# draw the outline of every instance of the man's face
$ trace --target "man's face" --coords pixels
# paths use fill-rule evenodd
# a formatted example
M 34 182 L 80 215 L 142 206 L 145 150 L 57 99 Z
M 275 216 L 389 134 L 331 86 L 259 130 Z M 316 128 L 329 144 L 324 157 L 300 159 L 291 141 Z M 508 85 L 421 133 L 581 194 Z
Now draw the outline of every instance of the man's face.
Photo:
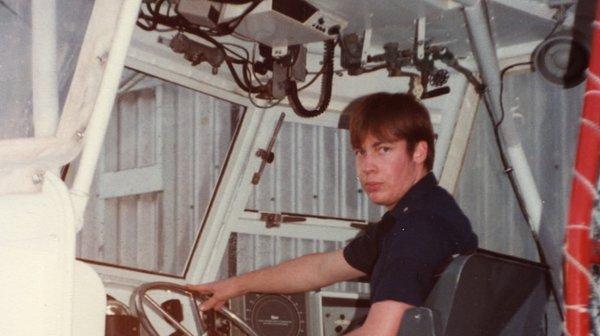
M 373 202 L 391 209 L 410 188 L 414 184 L 426 174 L 423 163 L 427 153 L 427 146 L 425 142 L 418 142 L 412 155 L 407 152 L 407 144 L 405 140 L 385 141 L 376 138 L 372 134 L 368 134 L 363 143 L 361 148 L 355 149 L 356 169 L 359 179 L 364 190 Z

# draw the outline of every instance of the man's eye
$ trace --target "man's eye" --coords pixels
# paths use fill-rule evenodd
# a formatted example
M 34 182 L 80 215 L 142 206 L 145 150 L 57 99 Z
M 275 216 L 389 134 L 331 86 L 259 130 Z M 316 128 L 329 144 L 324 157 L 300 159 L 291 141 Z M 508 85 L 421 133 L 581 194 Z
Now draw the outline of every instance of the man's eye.
M 378 148 L 378 151 L 381 153 L 385 153 L 390 152 L 392 148 L 387 146 L 382 146 Z
M 361 150 L 358 149 L 354 150 L 354 152 L 355 156 L 359 156 L 364 155 L 365 151 L 364 153 L 364 150 Z

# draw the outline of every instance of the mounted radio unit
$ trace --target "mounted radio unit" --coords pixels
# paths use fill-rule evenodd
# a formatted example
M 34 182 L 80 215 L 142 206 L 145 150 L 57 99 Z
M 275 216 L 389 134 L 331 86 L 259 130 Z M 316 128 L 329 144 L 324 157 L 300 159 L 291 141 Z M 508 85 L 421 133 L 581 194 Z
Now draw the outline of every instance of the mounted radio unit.
M 287 0 L 264 0 L 248 13 L 244 17 L 235 29 L 235 33 L 270 47 L 280 47 L 328 40 L 333 38 L 347 26 L 347 22 L 341 18 L 321 10 L 304 0 L 291 1 Z M 192 23 L 212 28 L 218 24 L 240 17 L 251 4 L 227 4 L 204 0 L 180 0 L 178 6 L 178 12 Z

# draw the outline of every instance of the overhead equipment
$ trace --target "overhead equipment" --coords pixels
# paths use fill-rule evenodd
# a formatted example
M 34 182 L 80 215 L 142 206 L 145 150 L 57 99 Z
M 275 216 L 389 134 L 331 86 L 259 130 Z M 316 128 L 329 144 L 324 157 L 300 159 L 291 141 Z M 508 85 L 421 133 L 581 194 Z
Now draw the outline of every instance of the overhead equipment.
M 258 2 L 251 1 L 247 4 L 228 4 L 220 2 L 203 0 L 179 0 L 177 12 L 191 22 L 203 26 L 213 28 L 222 23 L 243 16 L 243 20 L 241 20 L 235 29 L 235 33 L 252 40 L 271 47 L 281 47 L 329 40 L 336 37 L 338 32 L 346 27 L 346 21 L 332 14 L 320 10 L 306 1 L 302 0 L 291 1 L 285 0 L 268 0 L 260 1 L 250 12 L 246 13 L 249 7 Z
M 449 78 L 449 72 L 445 69 L 435 67 L 435 61 L 439 61 L 465 75 L 470 82 L 476 83 L 476 80 L 470 71 L 460 65 L 455 57 L 446 47 L 434 46 L 425 38 L 425 18 L 421 18 L 415 21 L 415 36 L 412 48 L 400 50 L 398 42 L 386 43 L 383 47 L 384 53 L 364 56 L 367 51 L 365 46 L 369 44 L 367 32 L 362 37 L 354 33 L 346 35 L 341 39 L 341 66 L 347 70 L 349 75 L 358 75 L 383 69 L 387 69 L 389 77 L 406 77 L 410 78 L 409 87 L 409 93 L 421 99 L 433 98 L 450 92 L 450 88 L 445 85 Z M 435 87 L 429 91 L 428 87 Z

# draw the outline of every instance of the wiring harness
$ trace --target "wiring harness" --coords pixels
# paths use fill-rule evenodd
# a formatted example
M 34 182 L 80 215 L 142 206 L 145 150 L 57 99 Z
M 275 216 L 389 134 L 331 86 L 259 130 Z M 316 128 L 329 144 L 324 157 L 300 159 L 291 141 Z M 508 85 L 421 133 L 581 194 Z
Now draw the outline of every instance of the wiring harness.
M 263 0 L 238 0 L 216 1 L 225 4 L 248 5 L 239 16 L 216 24 L 212 27 L 202 26 L 189 21 L 178 11 L 179 2 L 172 0 L 145 0 L 138 16 L 137 26 L 146 31 L 157 31 L 162 32 L 173 31 L 178 33 L 171 39 L 160 38 L 159 42 L 166 44 L 175 52 L 184 54 L 184 57 L 194 65 L 206 62 L 212 66 L 213 74 L 217 73 L 220 66 L 224 63 L 227 67 L 236 85 L 247 94 L 252 104 L 260 108 L 267 108 L 279 104 L 283 98 L 287 97 L 291 106 L 300 117 L 314 117 L 324 112 L 328 107 L 331 97 L 334 68 L 333 62 L 336 40 L 325 41 L 325 50 L 322 67 L 307 84 L 298 87 L 296 80 L 290 73 L 291 66 L 298 62 L 298 50 L 300 46 L 290 46 L 291 53 L 280 58 L 274 59 L 268 54 L 263 62 L 257 62 L 246 48 L 238 44 L 221 42 L 217 38 L 228 35 L 232 35 L 239 24 Z M 311 110 L 305 108 L 300 101 L 298 93 L 314 83 L 322 75 L 321 95 L 317 106 Z M 284 69 L 283 79 L 282 83 L 275 83 L 275 66 L 280 75 L 280 69 Z M 283 86 L 284 95 L 278 96 L 272 93 L 275 85 Z M 193 35 L 200 38 L 210 45 L 201 43 L 187 37 L 185 33 Z M 258 75 L 266 76 L 268 71 L 272 72 L 271 78 L 264 83 Z M 260 105 L 254 101 L 256 97 L 269 101 L 267 105 Z M 289 62 L 290 58 L 294 61 Z

